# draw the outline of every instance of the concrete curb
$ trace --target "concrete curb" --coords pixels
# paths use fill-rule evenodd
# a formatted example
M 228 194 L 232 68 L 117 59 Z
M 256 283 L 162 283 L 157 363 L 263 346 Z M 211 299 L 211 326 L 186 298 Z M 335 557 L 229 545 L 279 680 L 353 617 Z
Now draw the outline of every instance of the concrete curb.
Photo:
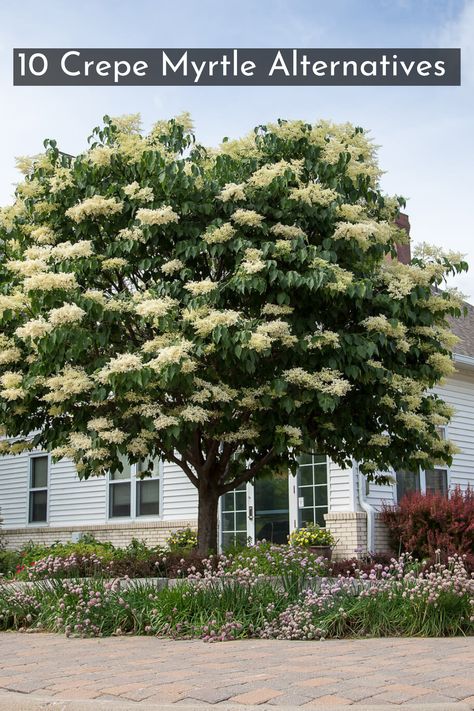
M 0 711 L 132 711 L 177 711 L 181 709 L 185 711 L 199 711 L 205 708 L 223 711 L 278 711 L 301 711 L 302 707 L 261 704 L 257 706 L 221 703 L 205 705 L 200 701 L 195 704 L 190 703 L 169 704 L 153 703 L 118 700 L 62 700 L 57 698 L 37 697 L 33 695 L 14 692 L 0 693 Z M 428 704 L 420 703 L 399 705 L 406 711 L 472 711 L 472 707 L 460 702 Z M 394 704 L 366 705 L 356 703 L 352 706 L 359 711 L 393 711 Z M 320 706 L 315 703 L 312 707 L 317 711 L 333 711 L 338 708 L 347 708 L 334 704 L 321 704 Z

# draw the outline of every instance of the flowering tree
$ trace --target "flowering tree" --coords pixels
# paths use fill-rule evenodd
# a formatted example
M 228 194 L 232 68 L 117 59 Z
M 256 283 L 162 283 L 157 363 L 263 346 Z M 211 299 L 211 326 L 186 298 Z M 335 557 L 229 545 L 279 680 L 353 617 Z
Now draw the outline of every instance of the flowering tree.
M 104 127 L 94 129 L 88 150 L 74 159 L 58 151 L 55 141 L 45 141 L 46 152 L 32 160 L 20 160 L 26 178 L 16 189 L 16 202 L 0 214 L 0 423 L 6 436 L 1 451 L 14 453 L 40 446 L 57 458 L 71 457 L 83 478 L 121 469 L 124 456 L 133 462 L 162 457 L 179 465 L 199 491 L 199 550 L 216 549 L 218 496 L 257 476 L 295 466 L 298 451 L 316 448 L 344 466 L 355 457 L 369 476 L 382 481 L 387 467 L 411 468 L 438 460 L 449 462 L 453 449 L 438 437 L 437 427 L 449 419 L 449 408 L 428 390 L 450 371 L 453 340 L 446 318 L 462 313 L 458 296 L 436 290 L 446 274 L 467 268 L 460 256 L 425 251 L 408 266 L 396 261 L 396 244 L 407 237 L 393 224 L 403 200 L 384 198 L 378 186 L 379 171 L 374 147 L 360 128 L 297 121 L 261 126 L 240 141 L 224 141 L 217 151 L 195 144 L 187 114 L 167 122 L 158 122 L 148 135 L 142 135 L 138 116 L 104 119 Z

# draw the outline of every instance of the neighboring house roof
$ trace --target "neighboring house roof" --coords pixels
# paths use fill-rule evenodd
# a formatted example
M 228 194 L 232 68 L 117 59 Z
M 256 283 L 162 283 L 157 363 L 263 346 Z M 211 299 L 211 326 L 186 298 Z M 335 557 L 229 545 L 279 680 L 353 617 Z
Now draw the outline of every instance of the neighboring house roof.
M 460 338 L 460 340 L 453 349 L 455 353 L 474 358 L 474 305 L 465 302 L 465 306 L 467 310 L 466 316 L 462 316 L 459 318 L 450 319 L 452 327 L 452 331 Z

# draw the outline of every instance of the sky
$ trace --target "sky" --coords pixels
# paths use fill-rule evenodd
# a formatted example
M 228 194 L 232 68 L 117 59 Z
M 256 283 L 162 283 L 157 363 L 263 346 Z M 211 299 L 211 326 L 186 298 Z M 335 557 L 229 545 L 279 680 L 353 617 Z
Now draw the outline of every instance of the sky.
M 141 112 L 145 129 L 159 118 L 168 118 L 185 110 L 192 113 L 199 142 L 215 146 L 223 136 L 239 137 L 257 125 L 279 118 L 349 122 L 368 128 L 378 146 L 384 192 L 407 196 L 413 243 L 427 242 L 465 253 L 472 270 L 452 281 L 474 304 L 474 232 L 472 216 L 472 165 L 474 157 L 474 0 L 226 0 L 153 0 L 67 0 L 24 0 L 20 3 L 0 3 L 0 205 L 9 204 L 18 174 L 15 169 L 15 156 L 39 153 L 44 138 L 56 138 L 60 149 L 73 155 L 85 148 L 87 136 L 103 115 Z M 12 49 L 16 47 L 377 47 L 462 47 L 462 86 L 453 87 L 12 87 Z

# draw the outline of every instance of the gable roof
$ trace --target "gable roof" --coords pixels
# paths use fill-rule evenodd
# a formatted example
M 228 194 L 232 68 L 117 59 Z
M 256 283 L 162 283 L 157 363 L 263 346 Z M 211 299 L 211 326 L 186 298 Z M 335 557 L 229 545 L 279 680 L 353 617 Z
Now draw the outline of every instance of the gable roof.
M 453 349 L 456 354 L 459 354 L 474 358 L 474 305 L 465 302 L 464 304 L 467 309 L 466 316 L 461 316 L 460 318 L 450 319 L 453 333 L 455 333 L 460 339 Z

